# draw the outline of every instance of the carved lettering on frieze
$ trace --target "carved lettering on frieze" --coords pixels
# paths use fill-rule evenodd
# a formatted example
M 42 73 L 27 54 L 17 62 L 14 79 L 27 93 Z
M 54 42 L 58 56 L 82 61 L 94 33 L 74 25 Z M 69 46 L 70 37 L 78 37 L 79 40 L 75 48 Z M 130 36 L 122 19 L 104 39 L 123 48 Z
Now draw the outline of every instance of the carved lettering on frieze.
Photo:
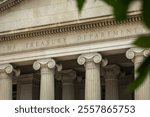
M 48 38 L 50 39 L 42 39 L 42 38 L 38 40 L 34 41 L 29 41 L 24 44 L 26 45 L 25 48 L 28 49 L 34 49 L 39 48 L 52 46 L 62 44 L 66 44 L 66 37 L 62 37 L 64 38 L 58 38 L 54 39 Z
M 39 38 L 27 39 L 14 40 L 12 44 L 11 41 L 8 43 L 6 42 L 0 43 L 0 54 L 5 54 L 13 52 L 17 52 L 28 51 L 32 50 L 49 48 L 60 47 L 68 45 L 76 44 L 89 43 L 87 42 L 101 41 L 120 38 L 121 37 L 132 36 L 140 34 L 147 34 L 148 32 L 147 30 L 140 25 L 138 26 L 130 26 L 124 27 L 126 26 L 119 28 L 121 27 L 113 27 L 109 28 L 97 29 L 89 31 L 76 33 L 77 32 L 72 33 L 68 33 L 63 35 L 56 36 L 58 37 L 46 35 Z

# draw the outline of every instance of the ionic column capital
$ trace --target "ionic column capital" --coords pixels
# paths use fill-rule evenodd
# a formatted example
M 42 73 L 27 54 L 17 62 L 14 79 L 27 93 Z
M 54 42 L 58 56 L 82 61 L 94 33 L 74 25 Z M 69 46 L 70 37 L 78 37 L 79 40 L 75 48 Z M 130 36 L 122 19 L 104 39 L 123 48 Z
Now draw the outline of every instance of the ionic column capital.
M 6 72 L 8 74 L 12 73 L 13 69 L 13 66 L 10 64 L 0 64 L 0 72 Z
M 59 73 L 62 69 L 63 68 L 62 64 L 56 64 L 56 68 Z
M 142 61 L 142 57 L 147 57 L 150 53 L 150 49 L 134 48 L 131 48 L 127 50 L 126 55 L 127 58 L 132 60 L 133 62 L 135 59 L 135 57 L 141 57 L 141 59 L 137 59 L 139 60 L 135 62 L 141 62 Z
M 21 70 L 19 69 L 13 69 L 13 71 L 16 77 L 20 76 L 21 72 Z
M 77 60 L 78 64 L 82 65 L 86 63 L 86 62 L 90 62 L 99 63 L 102 61 L 102 57 L 101 54 L 97 53 L 85 53 L 87 54 L 83 54 L 79 56 Z
M 101 63 L 102 67 L 105 67 L 108 63 L 108 59 L 104 58 L 106 59 L 102 59 L 102 65 Z
M 107 65 L 104 70 L 106 78 L 112 79 L 113 78 L 118 78 L 115 76 L 118 76 L 120 72 L 120 67 L 114 64 L 115 65 Z M 108 76 L 108 77 L 107 78 L 107 76 Z
M 46 59 L 42 59 L 38 60 L 33 63 L 33 68 L 36 70 L 38 70 L 42 67 L 48 67 L 49 69 L 53 69 L 56 65 L 56 63 L 54 59 L 50 58 Z

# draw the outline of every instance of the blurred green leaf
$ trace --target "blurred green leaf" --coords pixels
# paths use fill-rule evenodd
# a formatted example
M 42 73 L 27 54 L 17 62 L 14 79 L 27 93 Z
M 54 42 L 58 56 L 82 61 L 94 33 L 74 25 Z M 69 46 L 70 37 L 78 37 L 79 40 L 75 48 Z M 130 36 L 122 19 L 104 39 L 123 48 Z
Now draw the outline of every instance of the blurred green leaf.
M 150 54 L 149 56 L 145 58 L 145 59 L 139 68 L 138 67 L 137 73 L 141 73 L 142 72 L 144 67 L 147 67 L 150 71 L 150 65 L 149 67 L 150 61 Z
M 143 4 L 142 8 L 143 12 L 142 13 L 144 22 L 147 27 L 150 28 L 150 0 L 143 0 Z
M 127 13 L 129 6 L 132 1 L 135 1 L 133 0 L 102 0 L 113 8 L 113 13 L 116 19 L 119 20 L 125 20 L 127 17 Z M 146 78 L 146 76 L 147 76 L 150 69 L 150 56 L 146 58 L 141 65 L 137 71 L 138 76 L 137 77 L 135 81 L 131 84 L 130 84 L 128 88 L 129 88 L 130 91 L 134 91 L 135 89 L 139 87 L 139 85 L 143 83 Z M 141 0 L 142 3 L 143 1 L 142 10 L 142 15 L 144 24 L 150 29 L 150 0 Z M 134 43 L 136 45 L 140 47 L 149 48 L 150 48 L 150 35 L 146 36 L 142 36 L 137 39 Z M 80 13 L 82 9 L 86 1 L 87 0 L 76 0 L 78 10 Z
M 86 2 L 86 0 L 76 0 L 77 7 L 79 12 L 81 12 L 81 11 L 83 7 Z
M 142 84 L 144 82 L 148 75 L 150 68 L 150 56 L 149 56 L 146 58 L 145 59 L 141 65 L 136 72 L 137 72 L 138 76 L 137 76 L 136 80 L 131 83 L 128 88 L 130 91 L 133 91 L 139 87 L 141 83 Z
M 137 39 L 135 40 L 134 44 L 140 47 L 146 48 L 150 48 L 150 35 L 145 35 L 147 36 L 141 36 Z
M 113 7 L 113 11 L 114 15 L 115 16 L 117 20 L 123 20 L 127 18 L 127 11 L 130 4 L 133 0 L 102 0 L 104 1 L 109 5 Z
M 113 7 L 115 4 L 116 0 L 102 0 L 109 5 L 111 5 Z

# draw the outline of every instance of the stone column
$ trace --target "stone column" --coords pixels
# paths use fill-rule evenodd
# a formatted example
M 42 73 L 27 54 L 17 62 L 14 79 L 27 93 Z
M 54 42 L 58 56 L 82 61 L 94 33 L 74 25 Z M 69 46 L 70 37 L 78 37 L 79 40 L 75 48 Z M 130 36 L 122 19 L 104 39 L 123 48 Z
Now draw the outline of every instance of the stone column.
M 105 67 L 105 76 L 104 74 L 105 78 L 105 99 L 108 100 L 115 100 L 119 99 L 118 94 L 118 76 L 120 72 L 120 68 L 116 65 L 109 65 Z
M 13 69 L 12 65 L 10 64 L 1 64 L 0 67 L 0 100 L 12 100 L 12 78 L 10 77 L 10 73 L 12 73 Z
M 138 48 L 132 48 L 130 49 L 126 52 L 126 56 L 127 58 L 132 60 L 134 63 L 134 74 L 136 79 L 137 75 L 137 72 L 136 72 L 141 63 L 142 62 L 143 62 L 144 57 L 147 57 L 150 52 L 149 50 L 142 49 Z M 142 85 L 136 89 L 134 93 L 135 97 L 135 100 L 150 100 L 150 80 L 149 76 L 148 76 Z
M 40 92 L 40 100 L 54 100 L 54 69 L 56 65 L 56 64 L 54 59 L 48 58 L 50 59 L 41 59 L 34 62 L 33 67 L 35 70 L 39 70 L 40 68 L 41 72 L 41 77 Z
M 76 72 L 72 70 L 67 70 L 69 71 L 65 71 L 64 75 L 62 77 L 62 99 L 65 100 L 74 100 L 75 96 L 74 97 L 75 93 L 74 95 L 75 92 L 74 89 L 75 91 L 74 86 L 74 81 L 76 77 Z
M 39 95 L 40 93 L 40 89 L 39 91 L 40 87 L 40 74 L 36 74 L 32 73 L 30 74 L 24 74 L 19 76 L 17 82 L 17 99 L 22 100 L 38 100 L 40 99 Z
M 56 76 L 57 81 L 58 80 L 61 80 L 62 82 L 62 99 L 65 100 L 74 100 L 75 96 L 74 95 L 75 92 L 74 89 L 75 91 L 74 86 L 74 81 L 76 77 L 76 72 L 72 70 L 65 70 L 63 71 Z
M 78 57 L 78 60 L 77 60 L 80 65 L 83 65 L 84 63 L 85 67 L 85 73 L 86 71 L 85 76 L 85 100 L 97 100 L 101 99 L 101 95 L 100 80 L 100 63 L 102 60 L 102 56 L 98 53 L 90 53 L 88 54 L 83 54 Z

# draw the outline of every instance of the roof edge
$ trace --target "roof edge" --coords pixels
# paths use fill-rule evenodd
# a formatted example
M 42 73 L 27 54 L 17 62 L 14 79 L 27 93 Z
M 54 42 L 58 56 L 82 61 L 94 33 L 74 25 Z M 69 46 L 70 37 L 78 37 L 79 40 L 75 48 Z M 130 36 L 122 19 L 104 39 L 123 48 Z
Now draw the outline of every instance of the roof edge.
M 56 34 L 65 33 L 84 30 L 93 29 L 107 27 L 117 25 L 127 24 L 130 23 L 141 22 L 142 20 L 142 19 L 141 15 L 135 15 L 133 16 L 129 16 L 126 20 L 120 21 L 115 20 L 114 18 L 99 20 L 87 22 L 77 23 L 73 24 L 75 23 L 68 23 L 70 24 L 54 27 L 45 26 L 39 27 L 37 29 L 37 27 L 30 30 L 31 29 L 24 29 L 18 32 L 19 31 L 11 31 L 11 33 L 6 32 L 6 33 L 0 35 L 0 42 L 5 41 L 20 39 L 26 38 L 37 37 L 35 36 L 49 35 Z

